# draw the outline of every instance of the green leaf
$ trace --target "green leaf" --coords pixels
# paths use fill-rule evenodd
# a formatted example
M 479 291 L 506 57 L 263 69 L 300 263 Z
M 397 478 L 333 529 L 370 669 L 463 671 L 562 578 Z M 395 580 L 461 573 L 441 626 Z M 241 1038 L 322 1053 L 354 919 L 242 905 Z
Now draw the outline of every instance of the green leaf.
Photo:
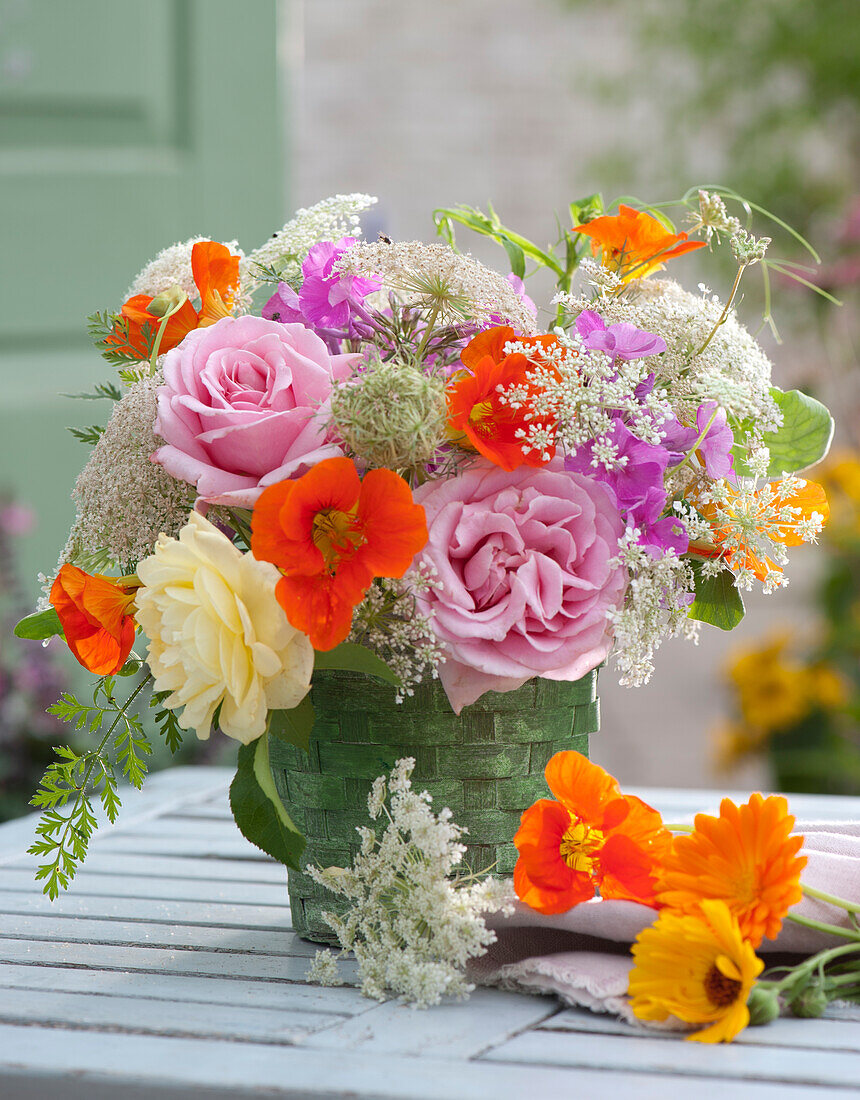
M 299 860 L 306 843 L 305 839 L 293 823 L 280 800 L 276 790 L 269 760 L 268 739 L 265 734 L 249 745 L 239 746 L 238 769 L 230 788 L 230 805 L 238 827 L 246 839 L 278 861 L 296 870 L 302 869 Z
M 834 421 L 828 409 L 822 403 L 798 390 L 782 391 L 772 386 L 771 393 L 783 414 L 783 424 L 775 433 L 765 433 L 764 444 L 770 449 L 770 462 L 768 477 L 779 477 L 783 471 L 792 473 L 808 468 L 823 459 L 828 453 L 834 434 Z
M 269 712 L 267 732 L 281 740 L 307 751 L 309 747 L 309 740 L 315 718 L 314 709 L 309 696 L 305 697 L 296 707 L 286 710 L 273 710 Z
M 352 671 L 376 677 L 395 686 L 399 685 L 398 678 L 386 663 L 369 649 L 356 643 L 345 642 L 327 652 L 315 652 L 315 670 L 339 670 Z
M 734 576 L 730 570 L 724 569 L 714 577 L 703 576 L 700 562 L 692 561 L 695 578 L 695 599 L 688 612 L 690 618 L 713 625 L 724 631 L 731 630 L 740 623 L 745 613 L 745 609 L 742 597 L 734 582 Z
M 63 629 L 55 609 L 52 607 L 44 611 L 34 613 L 19 621 L 14 628 L 14 635 L 22 639 L 43 640 L 56 635 L 63 635 Z

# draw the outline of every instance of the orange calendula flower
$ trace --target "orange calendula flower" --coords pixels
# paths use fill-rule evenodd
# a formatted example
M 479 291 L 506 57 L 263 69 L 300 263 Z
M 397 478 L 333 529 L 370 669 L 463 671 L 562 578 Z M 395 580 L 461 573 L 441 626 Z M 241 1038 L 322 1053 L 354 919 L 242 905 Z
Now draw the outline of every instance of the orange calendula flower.
M 231 254 L 227 247 L 214 241 L 200 241 L 192 247 L 192 270 L 194 281 L 200 293 L 201 305 L 199 313 L 188 300 L 167 320 L 158 351 L 163 353 L 178 345 L 191 330 L 213 324 L 218 320 L 231 314 L 239 284 L 239 256 Z M 124 326 L 115 326 L 114 333 L 105 340 L 107 346 L 138 358 L 148 358 L 153 338 L 163 318 L 149 311 L 154 298 L 147 295 L 135 295 L 123 303 L 120 313 Z
M 721 801 L 719 817 L 700 814 L 695 817 L 695 829 L 691 834 L 675 837 L 671 850 L 662 861 L 657 894 L 659 904 L 687 913 L 695 913 L 704 899 L 717 899 L 725 903 L 737 919 L 743 934 L 755 948 L 764 937 L 775 938 L 790 907 L 801 900 L 800 874 L 806 863 L 805 857 L 796 856 L 803 843 L 803 837 L 790 835 L 796 819 L 789 814 L 786 799 L 780 796 L 764 797 L 756 792 L 740 807 L 727 798 Z
M 565 751 L 553 755 L 545 771 L 547 782 L 557 801 L 542 798 L 522 815 L 521 825 L 513 840 L 520 855 L 514 871 L 514 884 L 518 897 L 527 905 L 545 914 L 559 913 L 594 897 L 597 887 L 602 897 L 627 899 L 655 906 L 656 865 L 671 846 L 671 836 L 662 824 L 659 813 L 638 798 L 622 794 L 615 778 L 577 752 Z
M 72 564 L 63 564 L 51 588 L 50 601 L 57 613 L 68 645 L 78 662 L 95 675 L 113 675 L 122 668 L 133 646 L 135 631 L 133 610 L 135 586 L 128 586 L 115 579 L 100 575 L 89 575 Z
M 523 449 L 524 437 L 518 433 L 527 431 L 532 422 L 528 400 L 517 409 L 503 401 L 500 391 L 512 386 L 530 389 L 527 374 L 537 363 L 546 364 L 542 351 L 558 346 L 557 340 L 552 336 L 520 337 L 509 327 L 499 326 L 481 333 L 470 342 L 460 355 L 466 369 L 454 376 L 447 390 L 450 429 L 460 445 L 475 450 L 508 472 L 525 464 L 534 467 L 542 466 L 553 457 L 556 449 L 552 445 L 545 451 L 533 449 L 526 454 Z M 505 345 L 513 342 L 524 345 L 534 352 L 534 360 L 519 352 L 505 354 Z
M 692 543 L 691 550 L 703 556 L 715 556 L 719 554 L 733 571 L 747 570 L 760 580 L 778 586 L 782 579 L 782 563 L 773 560 L 774 556 L 785 557 L 778 547 L 796 546 L 814 539 L 829 518 L 829 508 L 824 488 L 815 482 L 794 478 L 789 481 L 790 488 L 784 490 L 780 481 L 770 482 L 754 490 L 736 489 L 727 483 L 720 483 L 718 499 L 714 490 L 709 500 L 695 504 L 711 525 L 714 552 Z
M 349 458 L 333 458 L 320 462 L 301 478 L 285 481 L 264 490 L 253 511 L 251 550 L 256 558 L 274 563 L 283 574 L 275 593 L 291 624 L 308 635 L 315 649 L 327 651 L 344 641 L 349 633 L 353 611 L 376 576 L 401 577 L 428 538 L 424 508 L 414 503 L 409 485 L 391 469 L 373 469 L 360 481 L 355 465 Z
M 602 265 L 616 272 L 624 282 L 637 278 L 642 278 L 664 267 L 664 261 L 706 246 L 705 242 L 691 241 L 686 233 L 672 234 L 658 219 L 621 203 L 618 215 L 601 216 L 583 225 L 575 226 L 573 231 L 590 237 L 592 254 L 600 252 Z
M 747 1000 L 763 965 L 750 944 L 745 940 L 736 920 L 722 901 L 703 901 L 694 916 L 663 910 L 654 924 L 640 932 L 632 948 L 634 962 L 628 989 L 634 1014 L 642 1020 L 665 1021 L 670 1015 L 687 1023 L 710 1025 L 688 1036 L 691 1040 L 703 1042 L 729 1042 L 747 1026 L 750 1019 Z

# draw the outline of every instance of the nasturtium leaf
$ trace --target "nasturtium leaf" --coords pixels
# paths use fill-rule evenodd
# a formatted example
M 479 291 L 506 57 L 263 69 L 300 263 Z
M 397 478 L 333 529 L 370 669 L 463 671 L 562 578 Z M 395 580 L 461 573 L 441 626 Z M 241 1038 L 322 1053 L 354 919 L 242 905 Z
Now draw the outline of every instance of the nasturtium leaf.
M 712 625 L 726 631 L 731 630 L 739 624 L 746 612 L 741 594 L 735 585 L 733 573 L 728 569 L 724 569 L 714 577 L 703 575 L 700 562 L 692 562 L 695 578 L 695 599 L 688 612 L 690 618 Z
M 239 746 L 238 769 L 230 788 L 230 805 L 238 828 L 249 841 L 276 860 L 296 870 L 301 869 L 300 858 L 307 841 L 289 817 L 278 795 L 271 770 L 267 737 L 264 733 L 260 738 L 248 745 Z
M 829 451 L 834 431 L 834 421 L 828 409 L 822 403 L 798 390 L 783 391 L 776 387 L 771 387 L 771 394 L 783 414 L 783 423 L 776 431 L 763 434 L 763 442 L 770 452 L 770 461 L 766 477 L 771 480 L 779 478 L 783 473 L 794 473 L 805 470 L 823 459 Z M 735 449 L 735 470 L 742 476 L 748 476 L 749 471 L 743 459 L 744 449 L 738 444 Z
M 315 670 L 337 670 L 352 671 L 377 677 L 395 686 L 399 685 L 399 680 L 387 664 L 369 649 L 356 643 L 345 642 L 327 652 L 315 652 Z
M 313 706 L 308 695 L 296 706 L 287 710 L 282 709 L 270 711 L 267 728 L 267 733 L 285 742 L 293 745 L 305 751 L 309 749 L 309 739 L 314 723 L 315 715 Z
M 34 613 L 20 620 L 14 628 L 14 635 L 22 639 L 37 640 L 44 640 L 56 635 L 63 635 L 63 629 L 55 609 L 51 607 L 43 611 Z

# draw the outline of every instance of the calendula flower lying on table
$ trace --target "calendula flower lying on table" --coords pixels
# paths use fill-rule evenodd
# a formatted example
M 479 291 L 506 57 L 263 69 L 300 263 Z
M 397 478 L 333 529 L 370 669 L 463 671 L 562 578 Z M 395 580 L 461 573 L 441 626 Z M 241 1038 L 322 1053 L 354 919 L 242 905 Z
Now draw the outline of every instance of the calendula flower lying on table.
M 410 778 L 415 760 L 399 759 L 388 778 L 376 778 L 367 802 L 371 819 L 385 821 L 381 834 L 369 827 L 360 827 L 361 849 L 352 867 L 306 868 L 312 879 L 348 901 L 346 916 L 323 913 L 345 953 L 354 951 L 364 995 L 383 1001 L 393 996 L 420 1009 L 439 1003 L 443 996 L 466 997 L 474 988 L 463 976 L 467 960 L 482 954 L 497 937 L 484 923 L 484 914 L 513 911 L 510 885 L 497 879 L 455 874 L 466 850 L 460 839 L 465 831 L 453 822 L 449 808 L 434 814 L 429 793 L 413 791 Z M 319 951 L 310 970 L 310 979 L 334 985 L 338 980 L 332 954 Z
M 632 1011 L 643 1021 L 677 1020 L 702 1027 L 687 1037 L 700 1042 L 730 1041 L 748 1025 L 768 1023 L 784 1008 L 797 1016 L 821 1015 L 830 999 L 860 999 L 860 904 L 801 885 L 803 837 L 792 832 L 795 822 L 784 797 L 753 794 L 743 806 L 723 798 L 718 816 L 696 815 L 694 828 L 670 841 L 658 813 L 637 799 L 623 795 L 611 775 L 575 752 L 558 752 L 546 769 L 547 782 L 560 801 L 541 800 L 525 812 L 515 842 L 520 852 L 513 883 L 521 902 L 544 913 L 559 913 L 594 898 L 596 885 L 604 899 L 627 898 L 659 910 L 654 924 L 641 930 L 633 946 L 629 990 Z M 775 940 L 785 919 L 838 937 L 845 941 L 791 967 L 766 972 L 755 951 L 765 937 Z M 849 926 L 832 924 L 791 912 L 805 893 L 851 915 Z

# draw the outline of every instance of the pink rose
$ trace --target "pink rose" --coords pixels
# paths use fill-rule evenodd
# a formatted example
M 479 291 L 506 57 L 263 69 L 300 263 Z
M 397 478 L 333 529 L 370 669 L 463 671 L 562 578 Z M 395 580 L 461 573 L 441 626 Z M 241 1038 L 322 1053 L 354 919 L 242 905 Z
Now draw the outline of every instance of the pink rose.
M 301 324 L 284 324 L 249 315 L 223 319 L 212 326 L 193 330 L 164 359 L 164 384 L 158 389 L 158 413 L 154 429 L 166 442 L 153 456 L 173 477 L 196 485 L 200 499 L 232 506 L 251 507 L 265 487 L 301 473 L 319 461 L 343 453 L 327 439 L 321 409 L 329 399 L 333 380 L 347 376 L 356 355 L 331 355 L 320 338 Z
M 422 598 L 435 615 L 433 622 L 437 635 L 447 644 L 449 655 L 439 674 L 455 714 L 489 690 L 504 692 L 515 689 L 533 677 L 573 681 L 595 668 L 608 654 L 613 640 L 606 612 L 621 605 L 628 581 L 624 567 L 609 565 L 625 527 L 605 485 L 584 476 L 565 472 L 559 460 L 537 470 L 524 465 L 511 473 L 480 461 L 455 478 L 426 483 L 415 491 L 414 499 L 425 507 L 430 540 L 417 558 L 435 567 L 441 587 Z

